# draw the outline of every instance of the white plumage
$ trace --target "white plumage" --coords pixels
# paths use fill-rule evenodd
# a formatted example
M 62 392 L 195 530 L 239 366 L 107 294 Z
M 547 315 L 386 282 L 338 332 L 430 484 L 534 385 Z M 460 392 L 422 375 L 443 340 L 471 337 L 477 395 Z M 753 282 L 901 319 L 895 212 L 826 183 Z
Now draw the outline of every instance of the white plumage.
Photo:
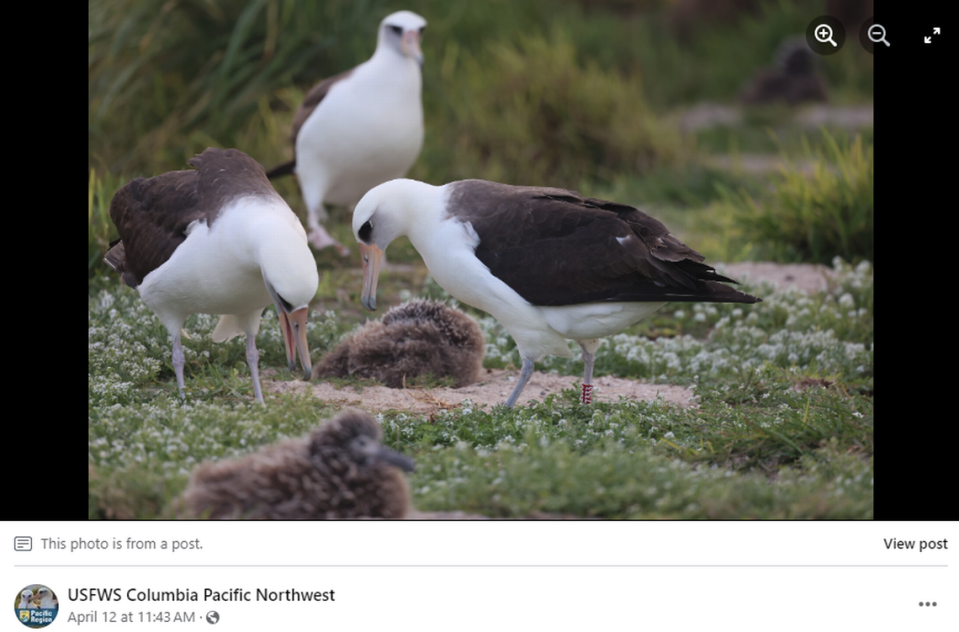
M 309 240 L 317 249 L 332 245 L 344 252 L 345 248 L 333 239 L 318 222 L 327 217 L 323 203 L 352 207 L 371 188 L 385 181 L 404 176 L 415 161 L 423 145 L 424 131 L 421 97 L 421 34 L 427 23 L 422 17 L 409 11 L 399 11 L 384 18 L 379 26 L 376 51 L 369 60 L 351 70 L 321 82 L 310 91 L 295 115 L 293 129 L 295 159 L 270 171 L 269 178 L 293 172 L 297 175 L 308 213 Z

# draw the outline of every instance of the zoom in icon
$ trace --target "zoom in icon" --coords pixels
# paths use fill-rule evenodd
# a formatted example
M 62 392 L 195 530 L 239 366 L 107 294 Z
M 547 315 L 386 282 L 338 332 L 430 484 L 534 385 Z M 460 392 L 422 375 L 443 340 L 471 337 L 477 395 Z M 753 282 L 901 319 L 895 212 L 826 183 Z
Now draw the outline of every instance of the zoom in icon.
M 830 55 L 840 51 L 845 42 L 846 32 L 840 20 L 831 16 L 820 16 L 809 23 L 806 32 L 806 40 L 811 50 L 820 55 Z

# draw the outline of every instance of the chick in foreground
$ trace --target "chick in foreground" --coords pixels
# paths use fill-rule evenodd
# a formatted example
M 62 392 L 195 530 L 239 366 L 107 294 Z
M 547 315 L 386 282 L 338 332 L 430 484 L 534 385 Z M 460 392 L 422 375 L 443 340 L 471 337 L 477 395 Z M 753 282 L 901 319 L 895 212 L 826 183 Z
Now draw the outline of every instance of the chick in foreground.
M 381 445 L 381 427 L 370 414 L 354 408 L 342 412 L 304 437 L 280 442 L 238 459 L 202 463 L 194 470 L 187 488 L 181 496 L 177 512 L 182 518 L 296 520 L 301 519 L 402 518 L 410 508 L 410 493 L 401 471 L 413 471 L 413 460 Z

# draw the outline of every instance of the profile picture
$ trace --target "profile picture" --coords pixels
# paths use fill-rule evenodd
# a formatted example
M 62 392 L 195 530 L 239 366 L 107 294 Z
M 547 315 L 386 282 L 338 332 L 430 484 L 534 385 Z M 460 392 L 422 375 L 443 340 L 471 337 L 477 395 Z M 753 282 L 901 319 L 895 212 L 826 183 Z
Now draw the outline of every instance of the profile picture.
M 57 596 L 49 587 L 39 584 L 33 584 L 25 587 L 15 596 L 15 613 L 19 621 L 26 626 L 32 628 L 42 628 L 53 622 L 57 615 L 59 606 Z

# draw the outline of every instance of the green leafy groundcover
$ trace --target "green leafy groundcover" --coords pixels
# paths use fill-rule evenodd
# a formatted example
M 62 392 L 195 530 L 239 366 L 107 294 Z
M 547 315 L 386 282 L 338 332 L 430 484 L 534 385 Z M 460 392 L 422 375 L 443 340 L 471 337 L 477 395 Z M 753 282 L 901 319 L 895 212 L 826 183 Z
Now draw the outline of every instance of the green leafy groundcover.
M 470 405 L 428 416 L 397 410 L 378 413 L 386 444 L 415 458 L 418 467 L 409 477 L 414 506 L 425 511 L 462 510 L 491 516 L 522 517 L 542 513 L 611 518 L 871 518 L 873 514 L 873 274 L 867 261 L 854 267 L 835 261 L 836 280 L 829 290 L 811 295 L 745 283 L 744 288 L 765 298 L 755 305 L 670 304 L 665 314 L 683 334 L 652 339 L 630 331 L 607 339 L 597 356 L 597 373 L 689 385 L 698 396 L 698 408 L 685 409 L 657 401 L 625 401 L 580 406 L 574 389 L 513 410 Z M 301 394 L 270 395 L 266 407 L 253 404 L 242 336 L 221 345 L 209 341 L 216 317 L 195 315 L 186 324 L 187 401 L 175 397 L 168 333 L 135 293 L 118 282 L 89 298 L 89 413 L 90 518 L 149 518 L 169 516 L 169 502 L 184 488 L 191 469 L 202 460 L 236 457 L 286 437 L 299 436 L 338 411 L 336 407 Z M 517 365 L 515 346 L 495 321 L 479 315 L 487 342 L 487 366 Z M 330 349 L 349 328 L 329 312 L 311 319 L 307 336 L 315 355 Z M 267 309 L 258 339 L 262 364 L 286 366 L 273 309 Z M 537 368 L 580 376 L 581 359 L 548 359 Z

